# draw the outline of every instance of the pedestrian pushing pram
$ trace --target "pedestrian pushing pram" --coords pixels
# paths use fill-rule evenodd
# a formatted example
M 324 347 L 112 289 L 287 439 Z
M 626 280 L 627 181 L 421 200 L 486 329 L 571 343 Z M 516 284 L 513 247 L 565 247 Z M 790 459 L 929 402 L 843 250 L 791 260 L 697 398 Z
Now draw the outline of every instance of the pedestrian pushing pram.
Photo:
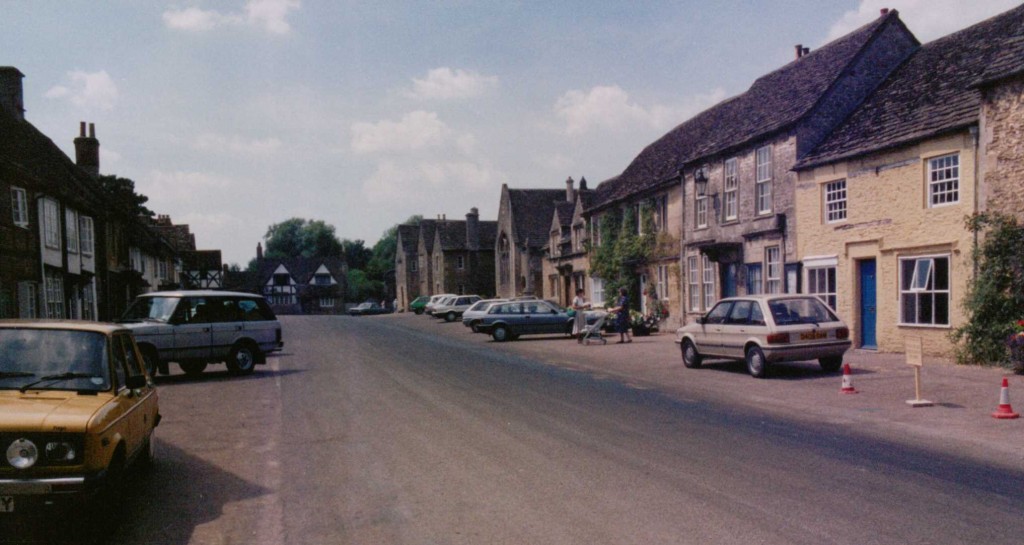
M 587 313 L 587 325 L 581 338 L 582 344 L 590 344 L 591 341 L 607 344 L 607 340 L 603 337 L 602 332 L 608 313 L 599 309 L 598 311 L 592 311 Z M 592 315 L 595 319 L 593 323 L 589 323 Z

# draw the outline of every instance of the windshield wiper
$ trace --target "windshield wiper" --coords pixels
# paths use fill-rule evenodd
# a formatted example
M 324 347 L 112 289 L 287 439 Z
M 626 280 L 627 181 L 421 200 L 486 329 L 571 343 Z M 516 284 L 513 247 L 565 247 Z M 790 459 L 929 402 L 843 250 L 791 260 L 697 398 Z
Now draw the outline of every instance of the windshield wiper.
M 35 376 L 35 373 L 20 371 L 0 371 L 0 379 L 8 378 L 27 377 Z
M 48 375 L 22 386 L 19 390 L 21 393 L 25 393 L 30 388 L 44 382 L 50 382 L 68 380 L 86 378 L 103 378 L 98 375 L 89 373 L 66 372 L 61 374 Z

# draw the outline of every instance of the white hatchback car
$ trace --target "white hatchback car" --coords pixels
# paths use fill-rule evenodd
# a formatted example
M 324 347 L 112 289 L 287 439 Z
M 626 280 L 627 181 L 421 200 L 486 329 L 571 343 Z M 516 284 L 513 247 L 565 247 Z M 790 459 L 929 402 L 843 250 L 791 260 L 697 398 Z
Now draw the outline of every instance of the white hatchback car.
M 841 367 L 844 354 L 850 347 L 849 329 L 835 313 L 818 298 L 811 296 L 787 295 L 751 295 L 753 296 L 727 298 L 720 301 L 707 313 L 696 321 L 677 330 L 677 342 L 680 346 L 684 366 L 691 368 L 700 367 L 704 358 L 719 358 L 745 361 L 750 374 L 758 379 L 767 376 L 769 363 L 817 359 L 825 372 L 835 372 Z
M 472 305 L 481 300 L 481 297 L 477 295 L 461 295 L 449 298 L 434 307 L 433 316 L 441 318 L 448 322 L 453 322 L 462 316 L 465 311 L 469 309 Z

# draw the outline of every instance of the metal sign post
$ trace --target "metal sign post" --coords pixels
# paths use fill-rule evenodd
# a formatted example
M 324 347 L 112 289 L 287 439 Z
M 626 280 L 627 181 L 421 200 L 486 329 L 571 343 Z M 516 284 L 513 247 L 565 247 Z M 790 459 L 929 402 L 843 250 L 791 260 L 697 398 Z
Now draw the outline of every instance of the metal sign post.
M 925 407 L 935 405 L 930 401 L 921 398 L 921 370 L 923 366 L 923 350 L 922 339 L 918 337 L 905 338 L 905 348 L 907 364 L 914 367 L 915 383 L 915 399 L 906 401 L 906 403 L 912 407 Z

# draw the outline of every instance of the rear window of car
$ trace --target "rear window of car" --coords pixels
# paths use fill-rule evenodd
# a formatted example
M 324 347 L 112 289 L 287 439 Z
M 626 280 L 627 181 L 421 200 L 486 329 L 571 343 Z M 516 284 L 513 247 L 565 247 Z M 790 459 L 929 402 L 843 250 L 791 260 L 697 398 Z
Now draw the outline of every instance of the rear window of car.
M 816 323 L 838 321 L 836 315 L 818 299 L 810 298 L 805 298 L 773 300 L 769 302 L 769 308 L 773 319 L 777 326 L 807 323 Z

